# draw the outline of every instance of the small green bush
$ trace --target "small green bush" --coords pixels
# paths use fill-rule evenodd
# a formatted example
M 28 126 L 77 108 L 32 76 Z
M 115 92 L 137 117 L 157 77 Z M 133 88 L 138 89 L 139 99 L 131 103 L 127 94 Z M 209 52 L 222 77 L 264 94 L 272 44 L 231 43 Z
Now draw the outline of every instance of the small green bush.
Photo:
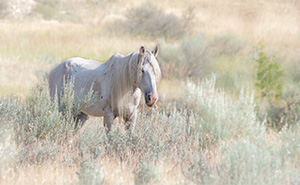
M 104 180 L 101 174 L 101 166 L 94 161 L 90 161 L 86 159 L 80 163 L 80 169 L 77 173 L 79 181 L 78 184 L 81 185 L 87 185 L 85 184 L 94 185 L 99 185 L 104 184 L 105 181 Z
M 134 183 L 136 185 L 149 185 L 155 183 L 155 182 L 157 179 L 158 174 L 157 173 L 154 164 L 148 164 L 141 163 L 137 170 L 135 171 L 134 172 L 135 176 Z
M 267 99 L 271 101 L 278 100 L 282 95 L 283 89 L 282 78 L 283 74 L 283 70 L 281 70 L 278 63 L 275 59 L 274 56 L 271 60 L 270 58 L 266 56 L 265 52 L 263 50 L 264 48 L 262 44 L 258 47 L 258 57 L 254 60 L 257 64 L 257 68 L 256 81 L 255 86 L 260 90 L 262 98 L 266 97 Z

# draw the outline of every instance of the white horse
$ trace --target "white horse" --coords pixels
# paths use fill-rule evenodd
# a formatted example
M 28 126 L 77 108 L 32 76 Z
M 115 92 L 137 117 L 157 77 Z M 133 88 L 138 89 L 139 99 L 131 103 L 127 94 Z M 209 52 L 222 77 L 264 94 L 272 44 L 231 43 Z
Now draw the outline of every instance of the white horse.
M 161 79 L 161 72 L 156 57 L 159 51 L 158 45 L 153 51 L 145 50 L 142 45 L 139 51 L 133 52 L 125 56 L 118 54 L 114 54 L 107 62 L 102 63 L 77 57 L 68 59 L 57 66 L 49 73 L 49 81 L 50 95 L 53 100 L 57 91 L 58 100 L 63 93 L 64 82 L 68 82 L 70 78 L 74 79 L 74 92 L 75 102 L 81 99 L 90 92 L 91 87 L 97 95 L 96 101 L 92 104 L 83 106 L 79 115 L 75 115 L 83 123 L 88 119 L 88 115 L 99 117 L 104 117 L 104 125 L 110 132 L 114 119 L 119 116 L 124 119 L 126 128 L 133 132 L 136 123 L 138 106 L 140 102 L 141 94 L 143 92 L 147 106 L 152 107 L 158 99 L 156 84 Z

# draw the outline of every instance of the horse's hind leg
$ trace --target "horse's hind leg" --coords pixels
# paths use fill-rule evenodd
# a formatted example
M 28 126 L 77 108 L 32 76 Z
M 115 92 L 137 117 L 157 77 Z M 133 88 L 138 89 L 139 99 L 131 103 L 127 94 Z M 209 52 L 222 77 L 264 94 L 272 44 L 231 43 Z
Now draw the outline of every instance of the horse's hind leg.
M 75 124 L 75 128 L 77 128 L 79 126 L 81 126 L 81 128 L 88 119 L 89 118 L 88 115 L 82 112 L 81 112 L 76 116 L 74 118 L 76 122 Z

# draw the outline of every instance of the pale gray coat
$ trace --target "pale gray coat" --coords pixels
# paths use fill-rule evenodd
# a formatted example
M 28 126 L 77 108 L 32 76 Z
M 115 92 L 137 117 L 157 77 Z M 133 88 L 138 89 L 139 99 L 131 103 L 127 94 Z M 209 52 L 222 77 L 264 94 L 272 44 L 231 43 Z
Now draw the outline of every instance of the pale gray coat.
M 99 117 L 104 117 L 104 126 L 110 131 L 114 119 L 118 116 L 122 117 L 125 121 L 126 128 L 133 131 L 137 117 L 137 110 L 142 92 L 144 95 L 146 104 L 149 106 L 153 106 L 156 102 L 158 98 L 156 83 L 161 79 L 161 72 L 156 57 L 159 50 L 157 46 L 153 51 L 145 50 L 143 46 L 138 50 L 140 51 L 133 52 L 125 56 L 118 54 L 114 54 L 107 62 L 102 63 L 77 57 L 68 59 L 57 66 L 49 73 L 49 81 L 50 95 L 53 100 L 57 91 L 58 100 L 63 92 L 64 82 L 68 82 L 72 79 L 74 79 L 74 90 L 75 102 L 85 97 L 92 87 L 97 94 L 97 98 L 95 103 L 83 106 L 81 115 L 74 115 L 84 123 L 88 117 L 88 115 Z

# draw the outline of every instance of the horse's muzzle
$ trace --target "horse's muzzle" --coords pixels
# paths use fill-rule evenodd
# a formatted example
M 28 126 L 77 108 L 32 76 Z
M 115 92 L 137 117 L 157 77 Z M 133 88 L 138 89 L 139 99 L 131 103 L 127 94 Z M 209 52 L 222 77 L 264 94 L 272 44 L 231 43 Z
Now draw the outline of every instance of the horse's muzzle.
M 146 93 L 145 96 L 146 105 L 150 107 L 151 107 L 156 103 L 158 99 L 158 95 L 155 93 Z

